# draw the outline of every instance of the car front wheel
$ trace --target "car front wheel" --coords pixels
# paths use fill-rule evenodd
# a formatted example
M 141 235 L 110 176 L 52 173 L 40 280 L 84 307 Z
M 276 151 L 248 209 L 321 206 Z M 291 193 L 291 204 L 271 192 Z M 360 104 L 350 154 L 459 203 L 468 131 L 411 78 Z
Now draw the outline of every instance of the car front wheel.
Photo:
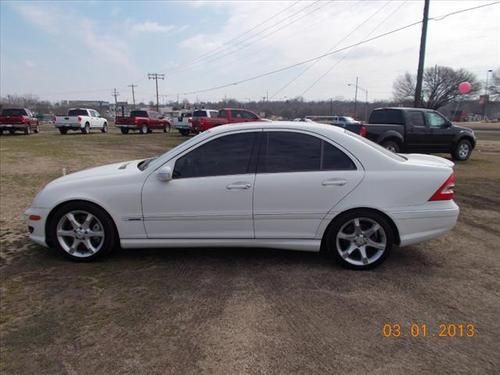
M 107 133 L 108 131 L 108 127 L 107 123 L 104 123 L 103 126 L 102 130 L 101 128 L 102 133 Z
M 140 129 L 140 133 L 143 134 L 147 134 L 148 132 L 148 127 L 146 125 L 142 125 Z
M 382 146 L 390 151 L 394 152 L 395 153 L 399 153 L 400 151 L 400 146 L 397 142 L 389 140 L 382 143 Z
M 360 270 L 373 268 L 382 263 L 388 256 L 394 243 L 394 239 L 395 235 L 387 219 L 381 215 L 375 212 L 367 210 L 355 210 L 339 216 L 332 224 L 328 230 L 325 240 L 326 249 L 329 255 L 333 257 L 341 266 L 348 268 Z
M 464 139 L 460 141 L 459 141 L 455 147 L 455 148 L 452 153 L 453 160 L 462 161 L 468 160 L 472 152 L 472 146 L 471 142 L 465 139 Z
M 58 251 L 68 258 L 75 261 L 89 261 L 94 259 L 107 253 L 113 249 L 117 240 L 116 231 L 112 220 L 107 213 L 97 206 L 90 203 L 82 202 L 71 202 L 61 207 L 54 215 L 50 223 L 50 230 L 51 241 Z
M 124 127 L 120 128 L 122 134 L 124 134 L 124 135 L 129 133 L 129 129 L 127 128 L 122 128 Z

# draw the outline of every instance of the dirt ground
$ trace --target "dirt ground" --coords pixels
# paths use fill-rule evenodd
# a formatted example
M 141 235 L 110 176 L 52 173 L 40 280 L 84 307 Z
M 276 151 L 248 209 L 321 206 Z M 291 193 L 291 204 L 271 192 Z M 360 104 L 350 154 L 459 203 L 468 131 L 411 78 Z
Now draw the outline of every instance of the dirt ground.
M 0 374 L 17 374 L 184 374 L 199 373 L 222 374 L 329 374 L 333 373 L 372 374 L 408 374 L 437 373 L 498 374 L 500 370 L 500 281 L 500 133 L 478 133 L 480 142 L 470 161 L 457 165 L 457 201 L 461 208 L 459 223 L 454 230 L 442 238 L 395 251 L 382 266 L 372 271 L 358 272 L 340 269 L 318 254 L 257 249 L 123 250 L 95 263 L 79 264 L 68 262 L 53 251 L 29 243 L 21 217 L 37 191 L 66 168 L 67 172 L 110 162 L 140 158 L 158 154 L 183 140 L 178 134 L 122 135 L 117 133 L 61 136 L 47 128 L 37 135 L 0 136 L 0 275 Z M 439 337 L 440 324 L 474 324 L 474 337 Z M 401 325 L 401 337 L 383 337 L 385 323 Z M 427 326 L 427 336 L 411 337 L 411 322 Z

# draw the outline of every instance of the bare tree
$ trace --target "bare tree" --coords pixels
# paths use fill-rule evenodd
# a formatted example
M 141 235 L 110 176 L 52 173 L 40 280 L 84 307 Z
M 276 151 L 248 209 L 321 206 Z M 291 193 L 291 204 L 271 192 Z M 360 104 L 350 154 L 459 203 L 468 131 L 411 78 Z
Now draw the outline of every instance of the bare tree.
M 442 66 L 435 66 L 425 70 L 423 78 L 422 101 L 422 105 L 427 108 L 438 109 L 454 101 L 461 95 L 458 90 L 459 83 L 467 81 L 471 83 L 472 87 L 471 92 L 467 94 L 467 99 L 480 91 L 481 85 L 474 74 L 463 69 L 455 70 L 451 68 Z M 407 73 L 398 78 L 393 85 L 394 91 L 394 97 L 397 102 L 405 102 L 411 101 L 415 94 L 415 77 Z

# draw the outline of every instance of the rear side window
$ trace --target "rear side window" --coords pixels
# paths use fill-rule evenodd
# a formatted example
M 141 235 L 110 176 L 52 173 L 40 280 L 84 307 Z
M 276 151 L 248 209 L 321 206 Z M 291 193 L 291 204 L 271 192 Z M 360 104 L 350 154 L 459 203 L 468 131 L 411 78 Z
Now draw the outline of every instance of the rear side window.
M 381 109 L 379 110 L 374 110 L 371 114 L 369 120 L 369 124 L 397 124 L 404 125 L 404 119 L 401 110 L 393 109 Z
M 242 118 L 247 119 L 257 120 L 259 118 L 256 115 L 250 112 L 246 111 L 240 111 Z
M 408 111 L 408 120 L 411 125 L 414 126 L 424 127 L 425 125 L 424 117 L 424 113 L 420 111 Z
M 147 111 L 139 110 L 135 110 L 130 112 L 130 117 L 148 117 L 148 115 Z
M 26 111 L 23 109 L 3 109 L 1 115 L 4 116 L 23 116 L 27 115 Z
M 250 132 L 223 136 L 200 146 L 177 160 L 175 164 L 173 175 L 174 179 L 201 177 L 245 174 L 249 173 L 251 156 L 256 136 L 256 132 Z
M 258 173 L 279 173 L 330 170 L 352 170 L 356 169 L 355 165 L 350 158 L 337 148 L 319 138 L 309 135 L 292 132 L 267 132 L 264 135 L 259 158 Z
M 87 110 L 81 109 L 73 109 L 68 111 L 68 116 L 88 116 L 88 114 Z
M 198 110 L 193 112 L 193 117 L 207 117 L 207 112 L 203 110 Z
M 227 116 L 227 111 L 225 110 L 220 110 L 218 113 L 218 117 L 222 118 L 226 118 Z

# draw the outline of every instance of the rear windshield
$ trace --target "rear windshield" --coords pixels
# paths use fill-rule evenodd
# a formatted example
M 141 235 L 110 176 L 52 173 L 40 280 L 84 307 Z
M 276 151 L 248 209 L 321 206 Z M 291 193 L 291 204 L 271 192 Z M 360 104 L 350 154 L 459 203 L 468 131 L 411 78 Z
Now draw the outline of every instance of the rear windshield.
M 27 115 L 26 111 L 23 109 L 3 109 L 1 115 L 4 116 L 23 116 Z
M 208 117 L 207 111 L 203 110 L 197 110 L 193 112 L 193 117 Z
M 369 146 L 377 150 L 387 156 L 395 160 L 400 161 L 404 161 L 408 160 L 407 158 L 401 155 L 388 150 L 380 145 L 368 139 L 350 131 L 345 130 L 345 133 L 356 138 L 360 140 Z
M 404 120 L 403 115 L 401 110 L 393 109 L 381 109 L 379 110 L 374 110 L 371 114 L 369 120 L 369 124 L 397 124 L 404 125 Z
M 87 110 L 81 109 L 73 109 L 68 111 L 68 116 L 88 116 L 88 114 Z
M 147 111 L 141 110 L 135 110 L 130 112 L 130 117 L 148 117 L 148 115 Z

